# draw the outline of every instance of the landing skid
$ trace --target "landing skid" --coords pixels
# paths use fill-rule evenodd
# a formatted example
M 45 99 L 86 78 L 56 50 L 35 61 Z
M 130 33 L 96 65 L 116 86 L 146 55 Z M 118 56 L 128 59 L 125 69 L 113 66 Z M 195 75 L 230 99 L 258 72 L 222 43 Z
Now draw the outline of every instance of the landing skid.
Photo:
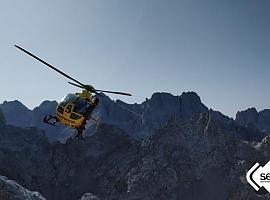
M 77 129 L 77 135 L 75 137 L 79 139 L 77 140 L 83 140 L 84 139 L 83 136 L 83 130 L 81 129 Z
M 75 137 L 79 139 L 77 140 L 83 140 L 84 139 L 83 134 L 84 129 L 85 131 L 85 125 L 87 123 L 84 123 L 84 125 L 80 128 L 75 129 L 77 130 L 77 135 Z M 100 122 L 101 121 L 92 117 L 90 119 L 96 122 L 96 128 L 97 128 Z
M 50 125 L 55 126 L 55 124 L 60 122 L 57 118 L 56 116 L 48 115 L 47 115 L 43 118 L 43 122 Z M 80 128 L 76 128 L 77 132 L 77 135 L 75 137 L 79 139 L 77 140 L 82 140 L 84 139 L 83 134 L 84 129 L 85 131 L 86 120 Z M 90 119 L 96 122 L 96 128 L 97 128 L 100 122 L 100 120 L 96 119 L 91 117 Z

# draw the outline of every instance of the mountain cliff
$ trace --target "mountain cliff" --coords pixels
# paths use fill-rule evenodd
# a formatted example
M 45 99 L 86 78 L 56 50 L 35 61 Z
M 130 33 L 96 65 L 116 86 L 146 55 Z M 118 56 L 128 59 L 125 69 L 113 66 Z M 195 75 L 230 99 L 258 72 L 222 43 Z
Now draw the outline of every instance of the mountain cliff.
M 89 198 L 128 200 L 138 199 L 142 200 L 155 199 L 165 200 L 190 199 L 208 199 L 267 199 L 265 195 L 257 195 L 247 183 L 245 178 L 246 172 L 255 162 L 266 163 L 270 156 L 269 135 L 259 143 L 251 142 L 246 142 L 236 137 L 238 132 L 237 126 L 228 131 L 222 127 L 210 111 L 196 114 L 186 121 L 178 120 L 170 122 L 165 126 L 151 134 L 147 140 L 135 140 L 131 138 L 122 130 L 112 125 L 102 124 L 94 135 L 86 137 L 84 141 L 79 141 L 75 139 L 68 139 L 65 144 L 57 142 L 52 144 L 48 141 L 43 132 L 35 128 L 20 128 L 7 125 L 2 125 L 0 133 L 0 173 L 17 181 L 27 188 L 41 192 L 49 200 L 64 199 L 68 200 L 79 199 L 84 193 L 92 193 Z
M 36 192 L 32 192 L 24 188 L 14 181 L 10 180 L 6 177 L 2 176 L 0 176 L 0 199 L 3 200 L 45 200 L 45 199 L 40 193 Z
M 170 120 L 174 120 L 179 119 L 186 120 L 196 113 L 207 111 L 208 109 L 201 101 L 199 96 L 193 92 L 185 92 L 178 96 L 174 96 L 168 93 L 154 93 L 151 98 L 140 104 L 127 104 L 119 100 L 113 101 L 104 95 L 100 99 L 100 103 L 95 110 L 93 114 L 94 117 L 100 119 L 102 123 L 112 124 L 126 131 L 132 138 L 141 138 L 148 137 L 150 133 L 165 125 Z M 0 107 L 3 111 L 8 124 L 21 127 L 27 127 L 31 126 L 43 129 L 50 141 L 64 141 L 72 135 L 72 132 L 60 124 L 55 128 L 43 123 L 43 117 L 47 114 L 54 114 L 57 104 L 55 101 L 46 101 L 42 103 L 37 107 L 32 110 L 30 110 L 18 101 L 5 102 L 0 105 Z M 92 135 L 96 128 L 96 124 L 90 120 L 87 132 L 88 134 Z M 129 110 L 134 111 L 135 113 L 128 111 Z
M 30 110 L 20 102 L 17 100 L 13 101 L 4 101 L 0 106 L 0 107 L 3 111 L 5 117 L 8 124 L 17 125 L 15 126 L 24 127 L 31 126 L 31 110 Z
M 48 139 L 49 133 L 44 126 L 45 131 L 32 126 L 47 112 L 55 110 L 56 102 L 45 102 L 25 116 L 31 119 L 27 126 L 19 127 L 16 120 L 7 115 L 7 121 L 2 115 L 0 122 L 0 174 L 16 181 L 23 186 L 31 190 L 38 191 L 48 200 L 64 199 L 69 200 L 79 199 L 120 200 L 176 200 L 180 199 L 189 200 L 195 199 L 208 200 L 269 199 L 265 195 L 257 193 L 246 181 L 246 173 L 257 161 L 262 165 L 269 161 L 270 149 L 270 136 L 265 135 L 259 128 L 251 129 L 245 123 L 258 123 L 258 113 L 252 111 L 251 117 L 245 113 L 239 114 L 236 120 L 228 117 L 217 111 L 210 110 L 202 104 L 199 96 L 191 91 L 178 96 L 174 96 L 167 93 L 156 93 L 141 104 L 126 104 L 121 101 L 112 101 L 105 96 L 106 100 L 101 102 L 94 114 L 102 119 L 102 122 L 93 133 L 89 135 L 82 141 L 67 136 L 65 143 L 55 142 Z M 125 110 L 121 105 L 142 115 L 142 120 Z M 15 101 L 14 105 L 21 107 L 19 113 L 30 112 L 19 103 Z M 8 111 L 10 103 L 6 102 L 1 106 L 4 114 Z M 267 124 L 264 120 L 264 130 Z M 60 127 L 60 132 L 65 129 Z M 55 133 L 59 139 L 59 133 Z
M 154 93 L 151 98 L 146 100 L 140 104 L 128 104 L 119 100 L 113 101 L 107 96 L 102 94 L 103 97 L 100 97 L 100 103 L 94 111 L 93 116 L 98 119 L 103 123 L 112 124 L 126 131 L 128 135 L 134 138 L 146 138 L 152 133 L 160 128 L 165 126 L 167 122 L 178 120 L 185 121 L 195 114 L 202 112 L 207 112 L 208 108 L 202 103 L 200 98 L 195 92 L 185 92 L 178 96 L 174 96 L 168 93 Z M 32 110 L 30 110 L 18 101 L 13 101 L 9 102 L 5 101 L 0 106 L 3 111 L 7 124 L 22 127 L 37 127 L 44 130 L 50 142 L 57 141 L 65 142 L 70 136 L 75 135 L 76 130 L 72 130 L 60 124 L 55 127 L 43 123 L 43 117 L 47 114 L 54 114 L 57 105 L 57 101 L 45 101 Z M 266 109 L 258 113 L 254 107 L 245 111 L 237 112 L 236 119 L 234 120 L 217 111 L 209 110 L 223 128 L 229 129 L 234 123 L 234 126 L 238 126 L 243 131 L 239 131 L 239 137 L 246 140 L 260 141 L 265 136 L 270 134 L 270 110 Z M 96 130 L 96 123 L 90 120 L 87 127 L 86 134 L 89 135 L 93 134 Z
M 242 126 L 254 129 L 256 129 L 262 132 L 269 133 L 270 133 L 270 109 L 265 109 L 259 112 L 254 108 L 250 108 L 244 111 L 238 112 L 237 112 L 235 121 Z

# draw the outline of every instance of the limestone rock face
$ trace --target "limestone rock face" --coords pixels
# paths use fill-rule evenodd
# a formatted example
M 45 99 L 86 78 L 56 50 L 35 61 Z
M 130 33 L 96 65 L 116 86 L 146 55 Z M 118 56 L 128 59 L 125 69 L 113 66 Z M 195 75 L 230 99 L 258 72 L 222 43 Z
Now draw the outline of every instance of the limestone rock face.
M 254 108 L 250 108 L 244 111 L 238 112 L 236 115 L 236 121 L 240 123 L 238 124 L 242 124 L 245 125 L 243 124 L 253 123 L 257 120 L 258 114 L 257 110 Z
M 101 200 L 99 198 L 95 196 L 90 193 L 87 193 L 83 195 L 79 200 Z
M 244 111 L 238 112 L 237 112 L 235 121 L 240 125 L 246 127 L 257 129 L 260 131 L 270 133 L 270 109 L 266 109 L 259 112 L 254 108 L 250 108 Z
M 16 126 L 21 127 L 37 127 L 45 131 L 46 134 L 50 142 L 57 141 L 65 141 L 72 134 L 63 125 L 59 124 L 59 125 L 54 127 L 47 124 L 43 123 L 43 119 L 45 115 L 49 114 L 54 115 L 56 110 L 57 102 L 55 101 L 45 101 L 43 102 L 38 106 L 32 110 L 29 109 L 20 102 L 18 101 L 10 101 L 8 102 L 6 101 L 1 104 L 0 103 L 0 107 L 3 111 L 6 121 L 7 124 Z
M 68 128 L 61 124 L 59 124 L 56 126 L 51 126 L 47 124 L 43 123 L 43 120 L 44 116 L 49 115 L 55 115 L 56 108 L 57 106 L 57 102 L 55 101 L 43 101 L 39 106 L 35 107 L 31 113 L 32 116 L 30 120 L 31 122 L 31 126 L 40 128 L 41 129 L 45 131 L 46 135 L 51 142 L 56 141 L 64 142 L 71 135 L 71 131 Z
M 93 114 L 94 117 L 101 119 L 101 121 L 105 123 L 112 124 L 124 130 L 133 138 L 144 138 L 148 137 L 151 133 L 164 126 L 165 126 L 168 121 L 177 120 L 181 119 L 183 121 L 187 120 L 194 114 L 208 111 L 208 108 L 204 105 L 202 103 L 199 96 L 193 92 L 186 92 L 179 96 L 174 96 L 168 93 L 154 93 L 150 99 L 145 99 L 147 100 L 140 104 L 127 104 L 119 100 L 115 101 L 111 101 L 108 97 L 104 96 L 101 100 L 99 105 L 96 109 Z
M 113 126 L 109 125 L 101 124 L 96 134 L 86 138 L 82 141 L 70 138 L 64 145 L 58 142 L 51 144 L 42 131 L 36 128 L 21 128 L 8 125 L 1 128 L 0 133 L 0 173 L 17 181 L 27 188 L 41 192 L 47 199 L 52 200 L 64 199 L 69 200 L 79 199 L 84 194 L 90 192 L 96 194 L 104 190 L 105 186 L 98 188 L 100 177 L 109 177 L 108 173 L 115 164 L 121 165 L 122 162 L 127 162 L 136 156 L 136 142 L 131 140 L 127 134 L 121 130 Z M 108 184 L 113 182 L 112 179 Z
M 202 103 L 199 96 L 193 92 L 185 92 L 178 96 L 174 96 L 168 93 L 154 93 L 150 99 L 148 99 L 140 104 L 127 104 L 119 100 L 113 101 L 107 96 L 102 93 L 100 103 L 94 111 L 93 116 L 98 119 L 103 123 L 112 124 L 126 131 L 127 134 L 133 138 L 146 138 L 157 130 L 163 127 L 168 123 L 172 121 L 180 120 L 183 122 L 190 119 L 195 114 L 202 112 L 207 112 L 208 108 Z M 43 123 L 43 117 L 47 114 L 54 115 L 57 104 L 57 101 L 45 101 L 31 111 L 18 101 L 5 102 L 0 105 L 3 111 L 7 124 L 22 127 L 37 127 L 44 130 L 50 142 L 59 141 L 63 143 L 71 136 L 75 134 L 74 131 L 60 124 L 55 127 L 53 127 Z M 244 111 L 238 112 L 235 120 L 224 115 L 217 111 L 210 110 L 218 122 L 223 126 L 230 127 L 234 121 L 242 130 L 240 135 L 243 139 L 250 140 L 259 141 L 265 136 L 270 134 L 270 110 L 268 109 L 258 112 L 255 108 L 251 108 Z M 86 134 L 91 135 L 95 133 L 97 124 L 93 121 L 90 120 L 87 127 Z
M 22 127 L 26 127 L 31 125 L 31 110 L 30 110 L 20 102 L 16 100 L 14 101 L 4 101 L 0 106 L 0 107 L 3 111 L 5 117 L 8 124 L 14 125 Z
M 24 188 L 20 185 L 14 181 L 7 178 L 3 176 L 0 176 L 0 199 L 3 200 L 46 200 L 41 194 L 37 192 L 33 192 L 28 190 Z
M 263 164 L 269 160 L 270 150 L 270 140 L 268 135 L 259 143 L 242 141 L 238 136 L 238 130 L 237 126 L 219 123 L 222 116 L 212 111 L 197 114 L 187 121 L 178 120 L 169 122 L 166 126 L 156 131 L 147 139 L 140 141 L 132 139 L 122 130 L 112 125 L 101 124 L 95 134 L 85 138 L 82 142 L 75 139 L 68 139 L 66 143 L 49 143 L 43 132 L 34 128 L 21 128 L 10 126 L 4 126 L 0 132 L 0 173 L 17 181 L 31 190 L 39 191 L 49 200 L 64 199 L 68 200 L 88 198 L 104 200 L 108 199 L 127 200 L 139 199 L 145 200 L 152 199 L 169 200 L 185 199 L 208 199 L 268 199 L 264 196 L 256 194 L 252 187 L 248 185 L 245 179 L 246 171 L 252 167 L 257 161 Z
M 247 117 L 243 114 L 239 114 L 238 120 L 234 120 L 217 111 L 209 110 L 202 104 L 199 97 L 195 93 L 189 92 L 176 97 L 167 93 L 155 93 L 152 97 L 141 104 L 126 104 L 120 101 L 113 102 L 108 98 L 100 104 L 94 115 L 99 116 L 103 120 L 93 133 L 88 135 L 82 141 L 69 136 L 65 143 L 48 141 L 48 134 L 38 128 L 32 127 L 17 127 L 4 123 L 0 124 L 0 174 L 10 178 L 30 190 L 38 191 L 48 200 L 56 200 L 60 199 L 71 200 L 77 199 L 124 200 L 176 200 L 180 199 L 187 200 L 197 199 L 208 200 L 268 199 L 267 195 L 257 194 L 251 186 L 246 181 L 246 173 L 257 161 L 262 165 L 269 161 L 270 153 L 270 136 L 265 134 L 257 128 L 252 129 L 244 125 L 246 121 L 257 124 L 260 122 L 265 128 L 267 123 L 267 109 L 263 114 L 260 121 L 259 114 L 251 110 Z M 57 103 L 45 102 L 32 112 L 40 115 L 53 108 Z M 132 114 L 121 108 L 122 105 L 139 113 L 144 117 L 140 120 Z M 145 137 L 134 137 L 134 135 L 144 135 Z M 0 180 L 0 195 L 2 185 Z
M 142 144 L 142 150 L 138 165 L 132 167 L 127 174 L 127 185 L 126 196 L 121 197 L 124 199 L 169 199 L 173 200 L 180 199 L 226 199 L 231 191 L 229 180 L 225 180 L 228 175 L 226 171 L 233 166 L 233 153 L 237 147 L 235 145 L 235 140 L 231 135 L 227 135 L 220 130 L 215 124 L 209 114 L 205 113 L 198 116 L 187 123 L 173 123 L 156 132 L 148 141 Z
M 103 123 L 112 124 L 126 131 L 132 138 L 143 138 L 148 137 L 150 133 L 166 125 L 168 121 L 177 119 L 188 120 L 193 114 L 208 111 L 207 107 L 201 103 L 200 97 L 194 92 L 185 92 L 178 96 L 174 96 L 168 93 L 154 93 L 151 98 L 140 104 L 127 104 L 119 100 L 113 101 L 106 96 L 102 94 L 103 97 L 100 97 L 100 103 L 95 110 L 93 114 L 94 117 L 100 119 Z M 60 141 L 65 142 L 72 134 L 69 129 L 59 124 L 55 128 L 43 123 L 43 117 L 47 114 L 55 115 L 57 103 L 56 101 L 45 101 L 31 111 L 18 101 L 13 101 L 11 102 L 5 102 L 0 105 L 4 112 L 8 124 L 21 127 L 25 127 L 34 126 L 43 129 L 50 141 Z M 96 123 L 90 120 L 86 133 L 90 135 L 94 133 L 96 128 Z

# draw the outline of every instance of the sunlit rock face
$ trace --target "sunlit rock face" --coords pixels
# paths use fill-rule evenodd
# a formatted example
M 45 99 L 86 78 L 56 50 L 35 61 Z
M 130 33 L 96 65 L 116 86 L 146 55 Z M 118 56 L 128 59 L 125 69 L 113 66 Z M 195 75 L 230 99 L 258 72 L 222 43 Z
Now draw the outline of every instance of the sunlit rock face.
M 13 180 L 9 180 L 7 177 L 1 176 L 0 177 L 0 199 L 3 200 L 46 200 L 41 194 L 37 192 L 33 192 L 28 190 L 24 188 Z
M 90 193 L 87 193 L 83 195 L 79 200 L 101 200 L 99 198 Z

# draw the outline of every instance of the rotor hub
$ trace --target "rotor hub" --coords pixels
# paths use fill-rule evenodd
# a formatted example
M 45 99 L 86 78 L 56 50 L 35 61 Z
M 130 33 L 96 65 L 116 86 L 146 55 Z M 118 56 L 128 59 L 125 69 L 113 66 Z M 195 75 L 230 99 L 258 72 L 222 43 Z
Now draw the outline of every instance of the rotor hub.
M 84 89 L 92 93 L 96 92 L 95 88 L 91 85 L 84 85 L 84 87 L 83 85 Z

